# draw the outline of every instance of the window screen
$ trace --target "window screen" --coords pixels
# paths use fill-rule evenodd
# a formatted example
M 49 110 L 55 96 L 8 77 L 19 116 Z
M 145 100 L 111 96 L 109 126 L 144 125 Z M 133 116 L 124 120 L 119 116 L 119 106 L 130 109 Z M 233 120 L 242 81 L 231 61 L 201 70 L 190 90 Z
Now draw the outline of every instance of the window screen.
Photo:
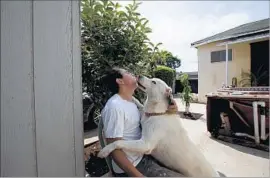
M 215 51 L 211 52 L 211 63 L 216 62 L 221 62 L 226 61 L 226 50 L 223 50 L 219 51 Z M 232 49 L 229 49 L 228 52 L 228 61 L 232 61 Z

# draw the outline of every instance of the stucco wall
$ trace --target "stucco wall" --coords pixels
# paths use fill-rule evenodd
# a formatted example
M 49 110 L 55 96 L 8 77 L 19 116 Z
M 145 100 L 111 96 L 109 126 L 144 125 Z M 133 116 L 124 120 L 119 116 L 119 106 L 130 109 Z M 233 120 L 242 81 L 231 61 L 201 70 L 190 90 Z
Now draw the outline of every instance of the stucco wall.
M 221 87 L 223 82 L 225 83 L 226 77 L 226 67 L 225 62 L 219 62 L 211 63 L 211 52 L 219 50 L 225 50 L 225 46 L 218 47 L 216 43 L 209 44 L 198 47 L 197 51 L 198 59 L 198 98 L 200 102 L 206 102 L 206 98 L 205 95 L 210 92 L 214 91 Z M 229 45 L 227 49 L 232 49 L 232 61 L 228 61 L 228 85 L 230 85 L 233 77 L 237 77 L 237 78 L 241 76 L 241 70 L 246 71 L 250 71 L 250 47 L 249 43 L 242 43 L 240 44 Z

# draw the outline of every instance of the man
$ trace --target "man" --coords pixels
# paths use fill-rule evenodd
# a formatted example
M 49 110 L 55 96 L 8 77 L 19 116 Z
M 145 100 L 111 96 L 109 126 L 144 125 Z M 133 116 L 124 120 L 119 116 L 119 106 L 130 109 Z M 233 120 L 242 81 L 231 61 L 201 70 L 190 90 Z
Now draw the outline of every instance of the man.
M 104 125 L 104 134 L 106 138 L 108 144 L 120 139 L 129 140 L 137 140 L 141 138 L 140 117 L 140 112 L 137 107 L 137 106 L 132 100 L 134 92 L 138 86 L 137 82 L 137 78 L 132 74 L 123 69 L 119 68 L 113 68 L 107 75 L 104 81 L 107 85 L 109 90 L 114 94 L 107 102 L 102 112 L 102 117 Z M 170 170 L 164 167 L 155 160 L 150 156 L 149 156 L 134 152 L 119 150 L 114 150 L 111 154 L 113 160 L 112 162 L 113 172 L 114 176 L 121 177 L 141 177 L 145 176 L 152 177 L 178 177 L 183 176 L 176 172 Z

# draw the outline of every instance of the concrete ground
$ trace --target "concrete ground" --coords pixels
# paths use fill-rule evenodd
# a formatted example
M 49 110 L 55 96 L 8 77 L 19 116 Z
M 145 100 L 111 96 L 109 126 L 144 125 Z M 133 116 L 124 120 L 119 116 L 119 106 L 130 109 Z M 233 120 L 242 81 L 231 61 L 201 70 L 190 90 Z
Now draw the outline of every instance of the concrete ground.
M 269 153 L 262 151 L 229 143 L 217 140 L 212 139 L 207 131 L 206 126 L 206 120 L 205 113 L 206 109 L 204 104 L 191 104 L 190 111 L 203 114 L 202 118 L 196 121 L 192 120 L 183 119 L 182 122 L 190 137 L 190 138 L 198 147 L 213 166 L 215 169 L 222 173 L 227 177 L 269 177 Z M 92 138 L 96 139 L 97 131 L 93 130 L 85 134 L 85 143 L 89 142 Z M 184 107 L 180 99 L 176 99 L 178 106 L 180 111 L 184 111 Z
M 206 110 L 206 106 L 203 104 L 191 104 L 190 110 L 191 112 L 200 113 L 204 114 L 201 119 L 195 121 L 191 120 L 183 119 L 182 122 L 190 137 L 193 142 L 201 149 L 205 156 L 213 166 L 227 177 L 269 177 L 269 153 L 262 151 L 229 143 L 217 140 L 212 139 L 207 131 L 206 126 L 206 116 L 205 114 Z M 184 112 L 184 107 L 180 100 L 181 99 L 176 99 L 178 104 L 179 110 Z

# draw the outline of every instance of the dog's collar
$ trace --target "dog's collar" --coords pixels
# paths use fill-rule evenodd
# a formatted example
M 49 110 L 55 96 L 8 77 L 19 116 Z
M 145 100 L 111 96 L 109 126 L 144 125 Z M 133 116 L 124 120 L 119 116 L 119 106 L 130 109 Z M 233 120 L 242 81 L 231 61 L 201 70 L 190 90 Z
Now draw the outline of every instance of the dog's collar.
M 156 116 L 170 114 L 177 114 L 177 111 L 171 111 L 167 110 L 166 112 L 156 113 L 149 113 L 145 112 L 145 116 L 147 117 Z
M 167 112 L 157 113 L 149 113 L 145 112 L 145 116 L 147 117 L 154 116 L 165 115 L 166 113 Z

